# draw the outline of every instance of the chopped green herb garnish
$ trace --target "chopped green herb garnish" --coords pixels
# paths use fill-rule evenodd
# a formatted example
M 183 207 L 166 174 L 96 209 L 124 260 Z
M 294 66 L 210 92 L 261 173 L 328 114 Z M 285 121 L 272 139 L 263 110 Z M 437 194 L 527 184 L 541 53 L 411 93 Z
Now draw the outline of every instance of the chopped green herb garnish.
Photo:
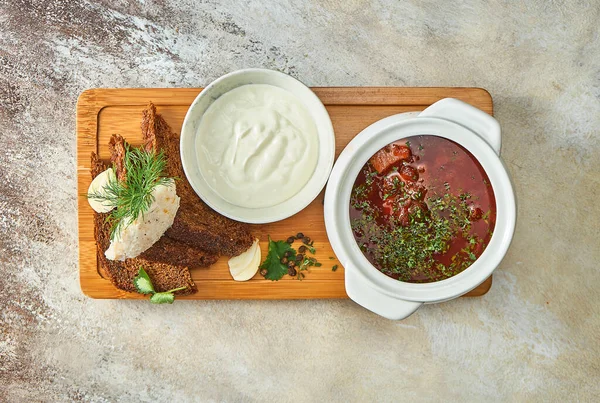
M 312 246 L 307 244 L 304 244 L 307 248 L 311 254 L 315 254 L 316 253 L 316 249 Z
M 354 232 L 364 234 L 357 239 L 362 251 L 367 252 L 377 261 L 379 267 L 385 268 L 383 272 L 407 281 L 414 272 L 427 272 L 435 256 L 447 252 L 451 242 L 457 233 L 465 238 L 469 244 L 475 244 L 477 240 L 469 235 L 471 224 L 469 217 L 468 194 L 462 194 L 460 198 L 449 193 L 439 196 L 434 196 L 427 199 L 429 211 L 426 215 L 421 209 L 414 209 L 408 218 L 409 226 L 394 224 L 391 230 L 385 228 L 375 220 L 364 214 L 359 218 L 352 220 L 351 225 Z M 452 266 L 444 267 L 445 273 L 455 273 L 463 270 L 466 263 L 471 263 L 463 260 L 456 260 Z M 378 246 L 374 248 L 366 247 L 367 243 Z M 422 196 L 416 192 L 415 198 Z M 389 218 L 393 223 L 395 218 Z
M 332 271 L 334 271 L 334 272 L 338 269 L 338 265 L 337 264 L 332 267 Z

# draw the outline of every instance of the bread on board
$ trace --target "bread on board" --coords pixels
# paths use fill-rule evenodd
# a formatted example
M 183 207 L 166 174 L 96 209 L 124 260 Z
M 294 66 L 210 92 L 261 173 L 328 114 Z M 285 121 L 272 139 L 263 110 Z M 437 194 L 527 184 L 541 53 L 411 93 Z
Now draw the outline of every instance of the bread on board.
M 94 231 L 97 247 L 98 266 L 100 274 L 111 281 L 117 288 L 131 292 L 136 292 L 133 280 L 142 266 L 153 282 L 156 291 L 160 292 L 185 286 L 185 290 L 177 291 L 176 295 L 184 295 L 196 292 L 197 288 L 191 277 L 189 269 L 209 266 L 216 262 L 220 255 L 235 256 L 252 246 L 253 238 L 249 231 L 248 225 L 231 220 L 213 211 L 198 197 L 188 182 L 183 171 L 179 155 L 179 140 L 151 102 L 147 109 L 143 111 L 142 128 L 145 149 L 157 152 L 163 151 L 166 161 L 166 176 L 177 178 L 177 193 L 180 198 L 180 206 L 172 226 L 154 245 L 137 257 L 119 261 L 108 260 L 104 254 L 110 244 L 110 224 L 107 220 L 109 213 L 94 213 Z M 119 134 L 112 134 L 109 144 L 112 165 L 119 180 L 127 180 L 124 161 L 127 143 Z M 92 156 L 91 173 L 93 179 L 107 168 L 94 152 Z

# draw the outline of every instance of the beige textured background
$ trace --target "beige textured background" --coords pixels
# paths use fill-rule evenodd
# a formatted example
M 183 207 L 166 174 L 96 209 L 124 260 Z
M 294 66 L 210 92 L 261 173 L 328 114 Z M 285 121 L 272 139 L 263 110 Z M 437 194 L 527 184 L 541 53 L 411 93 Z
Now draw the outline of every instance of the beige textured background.
M 596 1 L 416 1 L 348 1 L 228 2 L 183 0 L 163 1 L 3 0 L 0 4 L 0 324 L 0 401 L 400 401 L 596 401 L 600 393 L 600 214 L 598 204 L 600 196 L 600 2 Z M 504 135 L 503 156 L 519 197 L 519 218 L 515 240 L 487 296 L 425 307 L 403 322 L 390 322 L 365 311 L 350 301 L 260 302 L 177 302 L 171 306 L 154 306 L 142 301 L 98 301 L 84 298 L 78 285 L 75 162 L 75 102 L 80 91 L 93 87 L 203 86 L 224 73 L 244 67 L 264 67 L 282 70 L 311 85 L 481 86 L 491 91 Z

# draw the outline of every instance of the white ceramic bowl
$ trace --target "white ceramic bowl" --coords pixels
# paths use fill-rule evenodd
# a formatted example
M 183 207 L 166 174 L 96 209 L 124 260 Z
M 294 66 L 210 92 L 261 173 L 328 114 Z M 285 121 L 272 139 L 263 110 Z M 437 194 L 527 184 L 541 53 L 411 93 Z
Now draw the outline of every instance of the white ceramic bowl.
M 205 88 L 196 98 L 188 110 L 182 127 L 180 140 L 181 158 L 184 171 L 189 182 L 201 199 L 217 212 L 232 219 L 249 223 L 265 223 L 279 221 L 299 212 L 314 200 L 325 186 L 333 165 L 335 149 L 335 138 L 330 118 L 322 102 L 309 88 L 293 77 L 277 71 L 262 69 L 247 69 L 236 71 L 220 77 Z M 317 165 L 311 177 L 302 189 L 292 197 L 279 204 L 265 208 L 248 208 L 235 205 L 226 201 L 209 186 L 202 174 L 197 161 L 196 138 L 199 125 L 204 113 L 215 100 L 230 90 L 248 84 L 269 84 L 286 90 L 298 98 L 304 105 L 312 117 L 317 128 L 319 140 L 319 149 Z
M 447 98 L 434 104 L 422 112 L 395 115 L 379 121 L 366 128 L 353 139 L 342 152 L 333 168 L 325 194 L 325 220 L 328 237 L 338 258 L 345 269 L 345 282 L 347 294 L 356 302 L 379 315 L 392 319 L 402 319 L 413 313 L 424 303 L 435 303 L 455 298 L 472 290 L 488 278 L 504 257 L 513 237 L 516 220 L 516 204 L 511 181 L 499 156 L 501 141 L 499 124 L 495 119 L 477 108 L 458 100 Z M 450 139 L 467 149 L 479 162 L 487 173 L 495 194 L 497 210 L 496 226 L 489 244 L 481 256 L 468 268 L 457 275 L 441 281 L 421 284 L 403 282 L 390 278 L 375 268 L 361 252 L 352 234 L 349 213 L 349 205 L 352 186 L 363 165 L 379 150 L 393 141 L 419 135 L 434 135 Z

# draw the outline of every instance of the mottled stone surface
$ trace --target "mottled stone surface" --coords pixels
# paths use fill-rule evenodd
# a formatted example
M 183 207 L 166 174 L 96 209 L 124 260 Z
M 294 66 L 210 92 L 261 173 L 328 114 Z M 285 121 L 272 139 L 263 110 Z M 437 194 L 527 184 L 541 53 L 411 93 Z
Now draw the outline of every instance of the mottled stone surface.
M 600 394 L 600 208 L 600 1 L 551 2 L 543 0 L 517 2 L 439 1 L 302 1 L 298 2 L 158 0 L 153 1 L 5 0 L 0 3 L 0 375 L 1 400 L 14 401 L 394 401 L 399 400 L 536 401 L 595 400 Z M 79 289 L 77 261 L 75 134 L 75 103 L 80 91 L 93 87 L 203 86 L 224 73 L 244 67 L 264 67 L 282 70 L 311 85 L 480 86 L 491 91 L 504 135 L 503 156 L 518 194 L 519 218 L 514 243 L 496 275 L 493 288 L 484 298 L 462 299 L 423 308 L 404 322 L 390 322 L 365 311 L 350 301 L 258 302 L 180 302 L 170 306 L 154 306 L 142 301 L 104 301 L 85 298 Z

